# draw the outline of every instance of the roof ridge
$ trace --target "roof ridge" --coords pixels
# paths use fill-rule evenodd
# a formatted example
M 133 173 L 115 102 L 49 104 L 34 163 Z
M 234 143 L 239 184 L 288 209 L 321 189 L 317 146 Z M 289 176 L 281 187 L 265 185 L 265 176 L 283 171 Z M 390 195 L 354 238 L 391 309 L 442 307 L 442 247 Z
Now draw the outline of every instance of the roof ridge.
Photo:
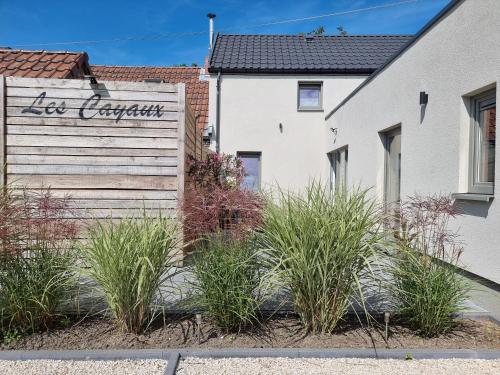
M 71 51 L 65 50 L 67 51 L 61 50 L 39 50 L 21 49 L 17 49 L 6 47 L 0 47 L 0 51 L 4 51 L 14 53 L 18 52 L 27 53 L 42 53 L 63 54 L 79 54 L 79 55 L 88 53 L 85 51 Z
M 317 37 L 335 37 L 342 38 L 373 37 L 413 37 L 415 34 L 358 34 L 346 35 L 324 34 L 319 35 L 311 34 L 247 34 L 225 33 L 220 32 L 218 36 L 240 36 L 257 37 L 264 36 L 295 37 L 302 37 L 306 35 Z
M 179 69 L 202 69 L 202 67 L 198 66 L 199 67 L 178 66 L 171 66 L 145 65 L 117 65 L 97 64 L 88 64 L 92 67 L 108 67 L 129 68 L 149 68 L 156 69 L 160 68 Z

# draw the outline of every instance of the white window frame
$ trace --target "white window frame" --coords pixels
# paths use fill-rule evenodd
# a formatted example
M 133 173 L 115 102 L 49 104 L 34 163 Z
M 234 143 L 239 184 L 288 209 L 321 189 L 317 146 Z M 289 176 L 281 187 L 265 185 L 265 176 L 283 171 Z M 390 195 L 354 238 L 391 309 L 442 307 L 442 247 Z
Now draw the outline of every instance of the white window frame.
M 469 193 L 474 194 L 494 195 L 494 182 L 480 182 L 478 177 L 479 171 L 479 157 L 480 148 L 478 143 L 480 142 L 480 110 L 486 107 L 496 105 L 496 90 L 489 90 L 489 91 L 470 98 L 471 126 L 470 125 L 469 173 Z
M 297 91 L 297 110 L 300 111 L 323 111 L 323 82 L 321 81 L 300 81 L 298 82 Z M 300 91 L 302 87 L 319 87 L 320 94 L 319 97 L 319 104 L 316 106 L 301 106 L 300 99 Z
M 330 161 L 330 191 L 336 191 L 341 188 L 347 188 L 348 164 L 349 154 L 348 150 L 348 146 L 344 146 L 328 153 L 328 157 Z

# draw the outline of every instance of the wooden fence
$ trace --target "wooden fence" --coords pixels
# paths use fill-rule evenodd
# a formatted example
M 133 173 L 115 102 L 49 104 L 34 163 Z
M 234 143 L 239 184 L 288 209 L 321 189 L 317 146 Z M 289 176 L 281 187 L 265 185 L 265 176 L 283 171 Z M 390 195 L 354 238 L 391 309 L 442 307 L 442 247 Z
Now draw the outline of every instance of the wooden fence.
M 33 188 L 50 187 L 56 197 L 70 196 L 74 205 L 72 216 L 83 219 L 109 217 L 117 218 L 136 213 L 144 207 L 155 209 L 170 209 L 172 213 L 177 209 L 184 190 L 186 154 L 201 158 L 205 156 L 201 131 L 196 129 L 195 118 L 185 100 L 185 84 L 129 82 L 101 82 L 94 84 L 84 80 L 39 79 L 0 76 L 0 164 L 5 166 L 0 177 L 0 183 Z

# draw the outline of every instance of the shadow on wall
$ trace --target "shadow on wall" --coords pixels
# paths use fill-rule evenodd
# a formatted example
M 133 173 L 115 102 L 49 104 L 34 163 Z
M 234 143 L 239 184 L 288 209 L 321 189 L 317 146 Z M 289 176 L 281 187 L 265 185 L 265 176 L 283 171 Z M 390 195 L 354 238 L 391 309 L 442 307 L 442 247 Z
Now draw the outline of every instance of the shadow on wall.
M 458 200 L 454 202 L 454 206 L 461 214 L 466 215 L 480 217 L 487 218 L 489 210 L 491 205 L 491 201 L 487 202 L 473 201 L 462 201 Z

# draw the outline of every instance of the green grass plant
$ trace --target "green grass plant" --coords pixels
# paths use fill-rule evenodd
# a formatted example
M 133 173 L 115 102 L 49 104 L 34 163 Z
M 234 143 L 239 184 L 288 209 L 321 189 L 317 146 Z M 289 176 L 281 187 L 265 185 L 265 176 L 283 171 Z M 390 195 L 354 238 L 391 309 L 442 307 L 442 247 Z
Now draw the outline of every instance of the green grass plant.
M 95 226 L 90 228 L 88 241 L 82 244 L 80 252 L 84 262 L 83 272 L 95 280 L 102 291 L 117 323 L 118 327 L 124 331 L 138 333 L 144 330 L 154 317 L 155 311 L 152 305 L 155 297 L 160 291 L 160 286 L 175 274 L 174 269 L 177 260 L 179 227 L 176 220 L 165 216 L 160 212 L 150 213 L 144 209 L 142 217 L 128 217 L 115 221 L 108 219 L 97 222 Z
M 238 331 L 258 321 L 258 309 L 260 305 L 259 286 L 259 272 L 260 268 L 257 254 L 250 240 L 226 239 L 222 236 L 216 236 L 204 242 L 204 246 L 197 251 L 192 269 L 196 280 L 193 285 L 195 293 L 195 302 L 204 309 L 206 315 L 214 321 L 223 331 L 230 332 Z
M 371 265 L 380 253 L 383 236 L 380 230 L 381 218 L 376 203 L 367 196 L 368 192 L 356 188 L 350 191 L 339 189 L 335 194 L 319 182 L 312 182 L 302 194 L 291 193 L 280 191 L 277 199 L 268 203 L 264 211 L 264 223 L 261 233 L 261 243 L 270 277 L 291 292 L 295 310 L 299 315 L 306 329 L 314 333 L 332 332 L 354 301 L 364 307 L 365 301 L 361 279 L 366 283 L 372 274 Z

